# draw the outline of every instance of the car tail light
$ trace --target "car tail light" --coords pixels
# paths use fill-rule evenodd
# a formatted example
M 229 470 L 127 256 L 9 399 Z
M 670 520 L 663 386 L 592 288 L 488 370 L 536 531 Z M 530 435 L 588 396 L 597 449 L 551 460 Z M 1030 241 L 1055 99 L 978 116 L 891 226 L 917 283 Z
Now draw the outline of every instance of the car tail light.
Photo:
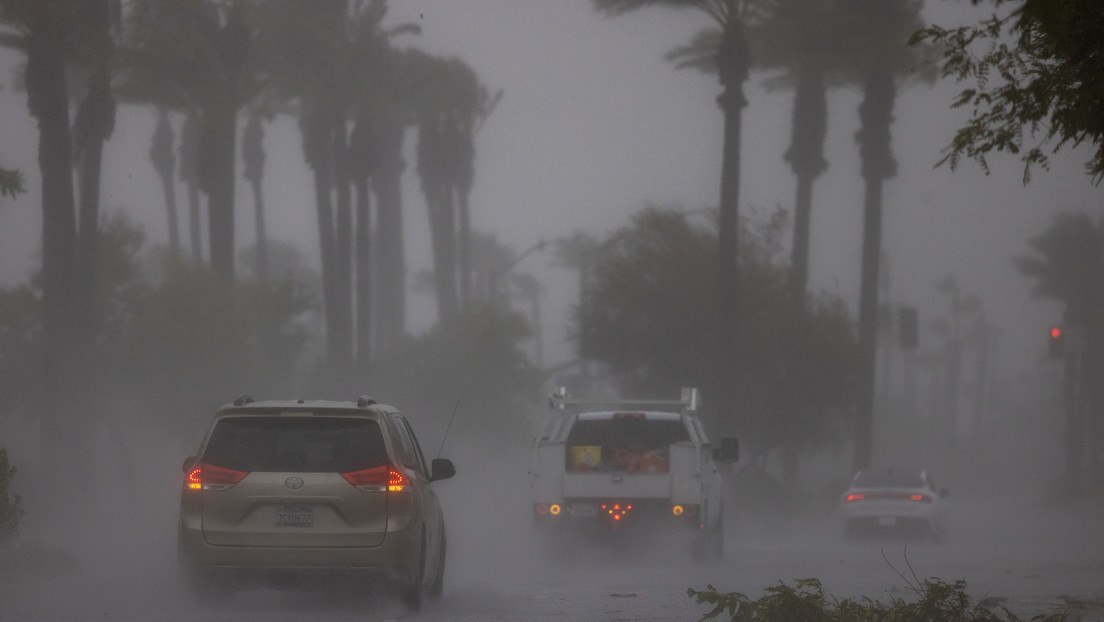
M 932 503 L 932 497 L 922 494 L 903 494 L 885 493 L 877 494 L 849 493 L 844 498 L 845 502 L 861 501 L 867 499 L 905 500 L 927 503 Z
M 341 474 L 347 481 L 361 491 L 370 492 L 401 492 L 409 489 L 407 478 L 393 466 L 389 465 L 382 466 L 356 471 Z
M 249 473 L 203 463 L 198 463 L 186 474 L 186 486 L 193 490 L 223 490 L 228 489 L 237 483 Z

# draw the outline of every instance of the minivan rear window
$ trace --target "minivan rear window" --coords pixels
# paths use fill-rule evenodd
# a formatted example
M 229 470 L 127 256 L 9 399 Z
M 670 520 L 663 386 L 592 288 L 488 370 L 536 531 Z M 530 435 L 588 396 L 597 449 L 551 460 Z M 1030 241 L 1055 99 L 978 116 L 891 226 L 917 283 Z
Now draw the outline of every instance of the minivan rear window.
M 389 463 L 379 423 L 371 419 L 344 417 L 243 416 L 222 418 L 215 426 L 202 459 L 206 463 L 239 471 L 310 472 L 349 472 L 381 466 Z

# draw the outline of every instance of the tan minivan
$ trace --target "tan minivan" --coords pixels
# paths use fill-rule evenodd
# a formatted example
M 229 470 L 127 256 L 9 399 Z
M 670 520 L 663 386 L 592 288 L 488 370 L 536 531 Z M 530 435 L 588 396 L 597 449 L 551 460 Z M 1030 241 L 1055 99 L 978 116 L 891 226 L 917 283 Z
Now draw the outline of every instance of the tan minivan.
M 317 580 L 340 576 L 342 580 L 394 582 L 409 608 L 420 608 L 423 594 L 439 598 L 443 587 L 446 544 L 443 514 L 431 482 L 452 477 L 456 472 L 450 459 L 435 459 L 428 465 L 408 420 L 394 408 L 362 396 L 355 402 L 323 401 L 255 401 L 244 395 L 217 412 L 196 455 L 185 460 L 179 524 L 179 557 L 194 594 L 201 599 L 230 594 L 237 589 L 251 587 L 299 588 L 314 585 Z

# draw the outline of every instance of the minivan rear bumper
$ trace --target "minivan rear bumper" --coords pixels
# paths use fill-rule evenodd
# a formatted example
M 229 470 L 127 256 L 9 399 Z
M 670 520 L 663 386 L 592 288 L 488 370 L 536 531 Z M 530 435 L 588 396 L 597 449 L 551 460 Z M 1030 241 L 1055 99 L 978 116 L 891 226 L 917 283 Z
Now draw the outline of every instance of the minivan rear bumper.
M 381 545 L 372 547 L 287 547 L 255 546 L 218 546 L 209 544 L 205 541 L 201 530 L 181 525 L 178 536 L 178 556 L 183 569 L 192 573 L 242 571 L 241 574 L 263 574 L 267 571 L 377 571 L 405 580 L 416 575 L 420 566 L 421 528 L 410 520 L 404 529 L 388 532 Z

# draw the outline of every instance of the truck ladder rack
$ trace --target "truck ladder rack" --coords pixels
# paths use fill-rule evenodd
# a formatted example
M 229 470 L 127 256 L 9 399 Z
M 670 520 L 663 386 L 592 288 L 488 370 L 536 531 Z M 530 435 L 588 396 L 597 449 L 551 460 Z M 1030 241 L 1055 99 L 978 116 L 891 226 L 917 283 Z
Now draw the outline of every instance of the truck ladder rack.
M 561 388 L 550 396 L 549 403 L 550 408 L 562 410 L 569 406 L 595 406 L 599 405 L 614 406 L 626 406 L 647 407 L 652 406 L 677 407 L 691 413 L 697 410 L 698 402 L 697 388 L 683 387 L 681 399 L 677 400 L 633 399 L 592 399 L 572 398 L 568 396 L 565 389 Z

